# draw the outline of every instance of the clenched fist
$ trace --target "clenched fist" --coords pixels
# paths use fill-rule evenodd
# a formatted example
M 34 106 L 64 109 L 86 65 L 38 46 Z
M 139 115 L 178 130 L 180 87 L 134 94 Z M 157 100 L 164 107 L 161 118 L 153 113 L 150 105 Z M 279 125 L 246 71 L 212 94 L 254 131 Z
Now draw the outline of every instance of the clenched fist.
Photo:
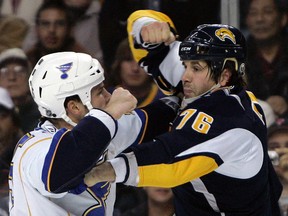
M 135 109 L 137 105 L 137 100 L 129 91 L 124 89 L 121 87 L 114 90 L 108 103 L 105 109 L 103 109 L 107 112 L 117 120 L 118 119 L 124 114 L 129 113 Z
M 150 23 L 142 27 L 141 31 L 141 35 L 144 42 L 151 43 L 160 43 L 164 42 L 166 46 L 167 45 L 168 45 L 176 40 L 176 39 L 175 35 L 171 32 L 170 27 L 168 24 L 169 23 L 156 21 L 151 23 Z

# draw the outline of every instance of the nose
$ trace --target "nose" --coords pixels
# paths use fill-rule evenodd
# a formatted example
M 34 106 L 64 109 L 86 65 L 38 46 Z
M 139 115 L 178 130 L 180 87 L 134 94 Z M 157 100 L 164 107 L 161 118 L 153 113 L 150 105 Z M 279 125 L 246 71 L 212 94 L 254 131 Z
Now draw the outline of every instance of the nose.
M 136 70 L 140 68 L 139 64 L 135 61 L 133 60 L 131 61 L 130 62 L 131 69 Z
M 15 80 L 17 77 L 17 73 L 13 70 L 9 70 L 9 72 L 7 72 L 6 77 L 8 80 Z
M 109 100 L 110 100 L 111 96 L 111 95 L 104 87 L 103 92 L 103 94 L 106 101 L 107 104 Z
M 189 72 L 186 68 L 185 71 L 182 76 L 182 79 L 181 77 L 182 82 L 186 82 L 191 80 L 191 73 L 189 73 Z
M 264 16 L 265 16 L 265 13 L 261 11 L 260 11 L 256 13 L 255 18 L 257 21 L 262 21 Z

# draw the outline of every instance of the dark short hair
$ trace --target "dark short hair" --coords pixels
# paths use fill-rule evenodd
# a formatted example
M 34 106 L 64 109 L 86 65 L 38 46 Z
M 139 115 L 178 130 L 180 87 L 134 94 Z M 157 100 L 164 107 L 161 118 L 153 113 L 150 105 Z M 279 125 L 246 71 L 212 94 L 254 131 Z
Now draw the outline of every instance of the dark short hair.
M 72 20 L 70 16 L 70 14 L 67 7 L 63 2 L 64 1 L 51 0 L 49 1 L 44 1 L 40 6 L 37 11 L 36 16 L 35 22 L 37 26 L 39 23 L 40 16 L 42 12 L 48 9 L 57 9 L 63 11 L 65 14 L 68 27 L 71 28 L 72 24 L 73 26 Z
M 288 119 L 286 118 L 280 118 L 278 119 L 277 119 L 275 123 L 271 125 L 268 129 L 268 134 L 267 132 L 268 138 L 268 139 L 275 135 L 280 134 L 287 133 L 288 135 Z

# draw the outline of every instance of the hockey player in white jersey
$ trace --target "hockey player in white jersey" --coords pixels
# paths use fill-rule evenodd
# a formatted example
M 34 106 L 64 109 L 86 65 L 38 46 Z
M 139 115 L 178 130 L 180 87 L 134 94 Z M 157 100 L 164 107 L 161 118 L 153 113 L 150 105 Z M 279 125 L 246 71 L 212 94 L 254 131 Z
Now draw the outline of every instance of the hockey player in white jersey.
M 83 181 L 84 176 L 94 165 L 114 157 L 129 146 L 150 139 L 157 134 L 169 129 L 169 124 L 175 116 L 175 112 L 172 106 L 177 104 L 170 100 L 164 99 L 141 109 L 133 111 L 138 101 L 128 91 L 121 88 L 115 90 L 111 96 L 104 87 L 104 72 L 98 61 L 87 54 L 70 52 L 62 52 L 47 55 L 40 59 L 34 68 L 29 79 L 30 91 L 43 117 L 35 130 L 28 133 L 18 142 L 11 164 L 9 179 L 10 196 L 9 207 L 11 216 L 52 216 L 112 215 L 115 193 L 115 184 L 106 182 L 100 183 L 88 188 Z M 151 125 L 157 118 L 158 124 Z

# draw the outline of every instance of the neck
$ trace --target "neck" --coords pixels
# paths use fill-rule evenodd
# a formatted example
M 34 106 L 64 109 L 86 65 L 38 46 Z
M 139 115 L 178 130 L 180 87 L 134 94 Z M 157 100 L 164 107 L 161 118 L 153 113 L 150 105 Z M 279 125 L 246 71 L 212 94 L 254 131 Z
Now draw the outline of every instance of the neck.
M 172 216 L 174 213 L 173 201 L 171 200 L 170 202 L 162 203 L 157 202 L 150 200 L 148 200 L 148 204 L 149 208 L 148 213 L 149 216 Z
M 184 97 L 182 101 L 181 108 L 182 109 L 184 108 L 189 104 L 200 98 L 205 95 L 215 91 L 221 88 L 221 86 L 218 82 L 218 84 L 216 84 L 213 86 L 207 91 L 202 94 L 192 98 L 186 98 Z

